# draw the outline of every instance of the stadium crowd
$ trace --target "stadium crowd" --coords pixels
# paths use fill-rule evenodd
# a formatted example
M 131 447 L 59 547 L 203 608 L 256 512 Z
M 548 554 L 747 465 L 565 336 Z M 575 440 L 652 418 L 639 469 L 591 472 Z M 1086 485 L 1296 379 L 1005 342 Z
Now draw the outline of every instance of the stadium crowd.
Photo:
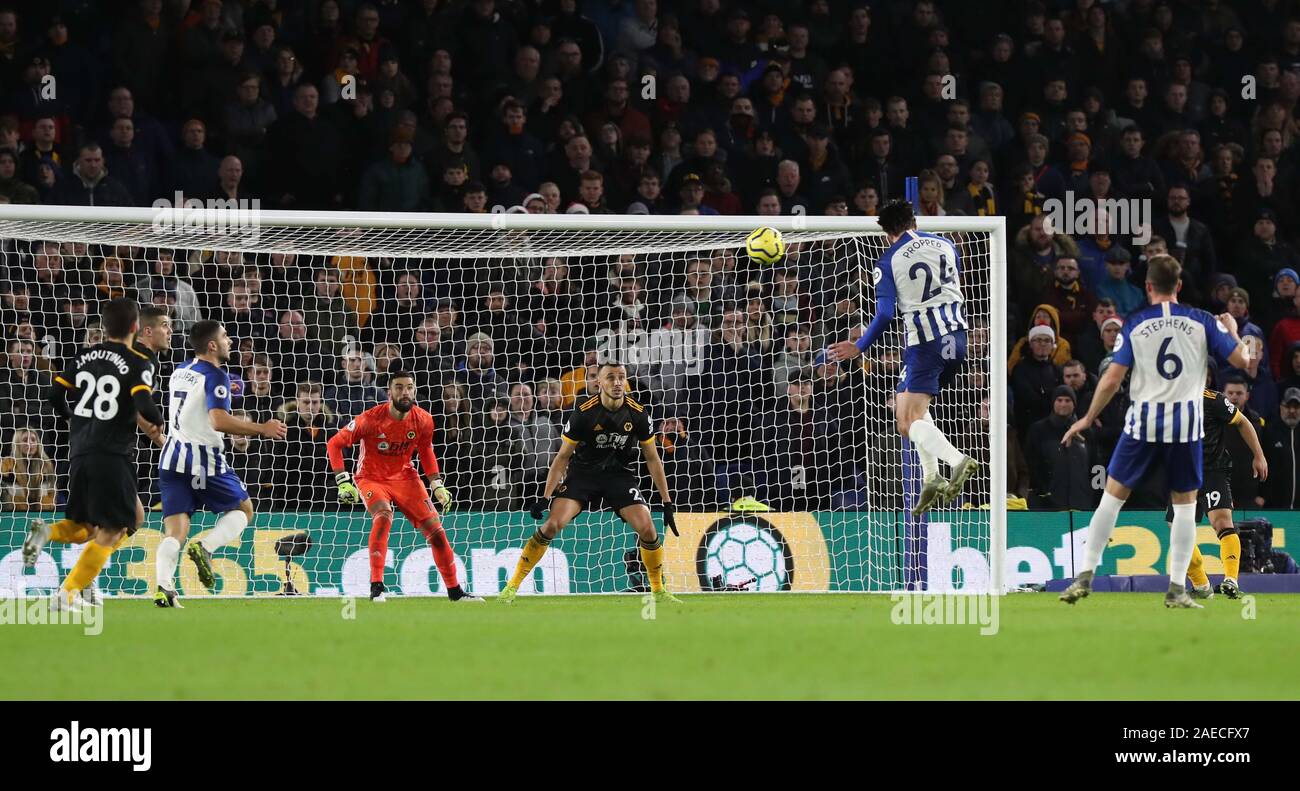
M 1249 452 L 1229 431 L 1239 505 L 1294 508 L 1300 500 L 1300 256 L 1296 255 L 1300 5 L 1292 0 L 883 2 L 534 0 L 406 1 L 146 0 L 98 3 L 42 0 L 0 7 L 0 202 L 146 207 L 159 198 L 259 199 L 263 208 L 552 213 L 871 215 L 919 175 L 921 215 L 1006 215 L 1009 228 L 1009 490 L 1035 508 L 1091 508 L 1126 405 L 1119 397 L 1084 442 L 1063 451 L 1056 439 L 1086 406 L 1126 314 L 1142 304 L 1145 260 L 1165 250 L 1184 263 L 1182 301 L 1234 315 L 1259 354 L 1248 370 L 1215 370 L 1210 378 L 1260 429 L 1273 472 L 1266 485 L 1250 480 Z M 588 388 L 590 366 L 614 327 L 687 338 L 704 352 L 699 366 L 663 361 L 632 367 L 635 386 L 656 409 L 658 437 L 680 502 L 708 507 L 748 490 L 781 509 L 853 506 L 871 479 L 896 504 L 901 450 L 836 442 L 866 424 L 874 436 L 893 436 L 884 410 L 862 402 L 862 377 L 885 394 L 897 378 L 897 350 L 884 350 L 867 369 L 815 363 L 815 351 L 855 330 L 871 307 L 858 260 L 831 244 L 796 248 L 785 265 L 758 273 L 730 249 L 697 255 L 519 261 L 319 258 L 5 240 L 0 411 L 5 507 L 26 508 L 53 498 L 59 428 L 41 401 L 44 385 L 72 351 L 96 340 L 98 302 L 124 293 L 173 311 L 179 360 L 185 329 L 201 316 L 223 318 L 238 341 L 239 408 L 253 417 L 288 416 L 288 452 L 241 438 L 233 449 L 245 479 L 277 508 L 328 508 L 324 442 L 340 421 L 379 400 L 391 366 L 416 370 L 440 429 L 437 447 L 464 502 L 511 509 L 540 484 L 564 410 Z M 1045 222 L 1050 200 L 1146 200 L 1155 211 L 1150 233 L 1101 223 L 1074 235 Z M 950 408 L 948 436 L 975 435 L 988 420 L 986 403 Z M 989 391 L 973 370 L 958 386 Z M 987 342 L 986 327 L 974 328 L 972 355 Z

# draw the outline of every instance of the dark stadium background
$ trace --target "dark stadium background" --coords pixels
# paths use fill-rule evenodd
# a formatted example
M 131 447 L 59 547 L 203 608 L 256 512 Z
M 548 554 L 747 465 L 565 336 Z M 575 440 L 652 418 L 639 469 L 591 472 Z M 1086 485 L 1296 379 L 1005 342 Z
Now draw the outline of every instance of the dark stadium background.
M 1107 358 L 1107 305 L 1121 316 L 1140 302 L 1146 248 L 1127 236 L 1044 234 L 1043 202 L 1065 196 L 1151 200 L 1155 233 L 1184 264 L 1183 302 L 1233 314 L 1264 352 L 1258 368 L 1214 371 L 1212 385 L 1229 389 L 1260 430 L 1273 473 L 1265 486 L 1250 480 L 1245 446 L 1235 442 L 1237 503 L 1291 509 L 1300 497 L 1300 330 L 1297 241 L 1297 102 L 1300 97 L 1300 5 L 1289 0 L 1134 2 L 832 2 L 683 0 L 679 2 L 333 2 L 106 2 L 45 0 L 0 5 L 0 199 L 13 203 L 150 206 L 158 198 L 258 198 L 263 208 L 459 212 L 518 207 L 531 212 L 869 215 L 919 175 L 922 215 L 1006 215 L 1009 227 L 1010 489 L 1034 508 L 1091 508 L 1100 494 L 1094 477 L 1062 474 L 1105 463 L 1116 439 L 1121 398 L 1083 446 L 1064 453 L 1053 444 L 1069 420 L 1049 413 L 1068 372 L 1079 415 Z M 854 381 L 821 376 L 811 354 L 844 328 L 843 297 L 813 262 L 750 287 L 719 271 L 714 282 L 689 282 L 687 270 L 585 265 L 487 289 L 502 274 L 461 270 L 455 280 L 404 262 L 172 256 L 164 249 L 122 259 L 115 251 L 4 241 L 1 277 L 5 365 L 0 377 L 6 508 L 38 507 L 30 482 L 52 474 L 14 441 L 17 428 L 32 427 L 55 465 L 58 431 L 40 398 L 51 371 L 86 340 L 100 300 L 123 293 L 173 307 L 181 327 L 203 315 L 225 319 L 240 342 L 241 409 L 257 417 L 291 414 L 290 468 L 258 462 L 258 440 L 246 449 L 249 481 L 286 509 L 327 507 L 324 437 L 341 416 L 380 399 L 384 372 L 395 357 L 429 377 L 425 399 L 442 426 L 440 453 L 463 462 L 463 486 L 486 504 L 486 479 L 502 460 L 530 458 L 505 496 L 487 507 L 516 507 L 538 482 L 574 381 L 581 382 L 589 334 L 632 311 L 649 327 L 672 321 L 676 296 L 704 293 L 711 305 L 744 304 L 745 343 L 714 342 L 709 374 L 718 387 L 769 394 L 779 426 L 745 425 L 718 435 L 696 431 L 690 411 L 660 435 L 675 480 L 709 506 L 730 496 L 715 489 L 714 463 L 738 455 L 734 437 L 819 453 L 820 428 L 860 418 L 841 395 Z M 365 317 L 337 294 L 339 277 L 371 284 L 375 307 Z M 558 339 L 537 328 L 556 315 L 582 315 L 584 331 Z M 808 376 L 811 416 L 798 418 L 786 380 Z M 1025 336 L 1036 322 L 1051 325 L 1054 344 L 1037 359 Z M 87 142 L 99 144 L 108 175 L 80 173 Z M 827 480 L 799 506 L 827 507 L 843 481 Z M 348 332 L 363 339 L 360 359 L 341 359 L 336 344 Z M 478 332 L 489 336 L 496 363 L 474 371 L 466 356 L 486 351 Z M 717 309 L 695 320 L 723 333 Z M 520 399 L 519 382 L 535 392 L 531 414 Z M 318 416 L 298 398 L 323 402 Z

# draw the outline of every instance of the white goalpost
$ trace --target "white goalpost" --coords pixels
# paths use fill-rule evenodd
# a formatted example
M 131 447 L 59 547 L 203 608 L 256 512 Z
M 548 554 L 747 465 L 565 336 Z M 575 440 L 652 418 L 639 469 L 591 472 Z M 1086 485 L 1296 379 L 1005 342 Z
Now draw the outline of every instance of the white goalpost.
M 891 414 L 905 336 L 897 323 L 863 359 L 844 366 L 817 361 L 817 351 L 864 329 L 875 308 L 871 269 L 887 245 L 874 217 L 783 217 L 389 214 L 2 205 L 0 209 L 0 323 L 6 357 L 0 389 L 0 495 L 0 595 L 36 595 L 57 586 L 82 547 L 51 542 L 31 569 L 23 566 L 20 548 L 31 518 L 58 519 L 67 473 L 67 433 L 44 402 L 44 388 L 71 354 L 98 341 L 98 305 L 117 295 L 165 308 L 174 318 L 173 348 L 161 355 L 162 380 L 190 355 L 185 332 L 200 317 L 223 320 L 237 344 L 227 367 L 238 382 L 232 408 L 258 421 L 278 416 L 292 427 L 287 441 L 227 441 L 229 462 L 244 479 L 258 512 L 240 542 L 216 552 L 217 595 L 364 595 L 368 587 L 367 515 L 337 503 L 324 449 L 327 438 L 357 412 L 385 399 L 385 374 L 398 366 L 417 374 L 420 404 L 436 416 L 435 451 L 457 504 L 444 518 L 463 586 L 485 596 L 499 591 L 536 524 L 521 508 L 540 491 L 566 412 L 591 389 L 589 368 L 605 358 L 627 364 L 633 396 L 647 407 L 678 507 L 679 536 L 666 535 L 666 585 L 684 593 L 724 589 L 824 592 L 1004 592 L 1006 557 L 1006 240 L 1004 218 L 919 218 L 919 228 L 951 239 L 959 250 L 969 329 L 967 363 L 931 407 L 935 421 L 955 445 L 982 465 L 960 500 L 915 519 L 909 513 L 921 479 L 914 451 L 899 437 Z M 557 539 L 521 593 L 618 593 L 645 589 L 633 533 L 604 509 L 586 512 Z M 162 515 L 152 510 L 146 524 L 113 555 L 97 584 L 109 596 L 149 595 Z M 443 585 L 421 533 L 399 518 L 390 539 L 388 588 L 402 595 L 439 594 Z M 745 257 L 744 236 L 763 225 L 783 232 L 788 256 L 772 267 Z M 156 451 L 142 439 L 138 451 L 141 498 L 147 509 L 157 502 Z M 189 561 L 182 560 L 181 593 L 205 595 Z M 642 490 L 652 507 L 660 500 L 642 469 Z M 211 527 L 211 517 L 196 517 L 195 535 Z

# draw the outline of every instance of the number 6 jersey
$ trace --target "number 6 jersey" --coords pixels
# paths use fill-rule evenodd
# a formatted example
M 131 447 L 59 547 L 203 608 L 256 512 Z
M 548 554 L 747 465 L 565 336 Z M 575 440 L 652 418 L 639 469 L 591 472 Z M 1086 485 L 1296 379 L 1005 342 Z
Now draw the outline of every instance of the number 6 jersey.
M 1204 394 L 1208 356 L 1211 352 L 1225 360 L 1238 345 L 1224 325 L 1206 311 L 1175 303 L 1164 302 L 1142 308 L 1128 317 L 1113 351 L 1113 362 L 1129 367 L 1133 373 L 1129 393 L 1131 400 L 1122 432 L 1136 439 L 1148 442 L 1185 443 L 1200 440 L 1204 435 Z
M 70 458 L 90 454 L 105 454 L 132 457 L 136 448 L 137 414 L 136 393 L 152 393 L 153 367 L 148 357 L 120 343 L 108 341 L 83 350 L 70 360 L 67 367 L 55 380 L 56 385 L 67 388 L 71 408 L 70 427 Z

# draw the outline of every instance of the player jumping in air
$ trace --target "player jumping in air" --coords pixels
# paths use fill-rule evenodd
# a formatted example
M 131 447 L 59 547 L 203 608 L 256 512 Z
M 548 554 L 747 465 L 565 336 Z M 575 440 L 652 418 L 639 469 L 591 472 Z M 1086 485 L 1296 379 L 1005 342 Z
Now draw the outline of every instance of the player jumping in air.
M 466 593 L 458 582 L 454 554 L 433 501 L 445 512 L 453 503 L 452 492 L 441 482 L 440 469 L 431 443 L 435 429 L 432 414 L 415 405 L 416 383 L 413 374 L 394 371 L 389 374 L 389 400 L 363 412 L 330 439 L 327 445 L 330 467 L 334 471 L 341 503 L 355 504 L 363 499 L 373 521 L 368 543 L 370 558 L 370 599 L 383 603 L 385 590 L 383 579 L 395 506 L 424 534 L 430 546 L 449 599 L 454 602 L 482 602 L 482 598 Z M 343 449 L 359 442 L 362 446 L 356 461 L 357 470 L 356 481 L 344 468 Z M 411 460 L 412 450 L 419 454 L 421 466 L 430 480 L 427 490 Z
M 94 533 L 53 599 L 54 608 L 78 609 L 80 593 L 90 585 L 128 531 L 138 524 L 139 504 L 134 459 L 138 415 L 142 415 L 156 435 L 164 419 L 151 397 L 153 379 L 152 368 L 145 356 L 132 350 L 133 337 L 140 327 L 136 302 L 120 297 L 109 302 L 102 313 L 106 340 L 78 354 L 51 386 L 48 398 L 56 413 L 70 420 L 70 466 L 65 519 Z
M 1088 429 L 1118 390 L 1126 374 L 1132 368 L 1131 399 L 1122 435 L 1108 466 L 1108 477 L 1102 499 L 1091 519 L 1080 572 L 1059 598 L 1070 605 L 1090 594 L 1095 570 L 1109 541 L 1121 508 L 1153 460 L 1160 459 L 1164 462 L 1171 490 L 1172 514 L 1168 570 L 1171 583 L 1164 601 L 1166 607 L 1201 608 L 1186 592 L 1184 581 L 1195 544 L 1195 516 L 1197 492 L 1202 484 L 1204 421 L 1204 386 L 1209 352 L 1226 359 L 1235 368 L 1245 368 L 1249 360 L 1238 336 L 1235 320 L 1227 313 L 1216 318 L 1205 311 L 1177 303 L 1182 265 L 1170 256 L 1154 256 L 1149 262 L 1145 288 L 1151 304 L 1130 315 L 1117 339 L 1112 362 L 1098 384 L 1089 411 L 1065 432 L 1060 442 L 1067 446 L 1075 436 Z
M 1256 431 L 1249 420 L 1220 392 L 1207 389 L 1203 392 L 1204 428 L 1203 451 L 1204 480 L 1197 497 L 1195 519 L 1197 524 L 1207 512 L 1220 543 L 1225 577 L 1219 588 L 1220 593 L 1235 600 L 1240 594 L 1237 579 L 1240 567 L 1241 542 L 1233 520 L 1233 502 L 1230 484 L 1232 463 L 1225 446 L 1224 429 L 1234 425 L 1253 454 L 1252 466 L 1255 477 L 1262 481 L 1268 478 L 1268 465 Z M 1199 548 L 1195 543 L 1187 575 L 1193 583 L 1192 597 L 1210 599 L 1213 594 Z M 1171 504 L 1166 517 L 1172 528 L 1173 509 Z
M 524 547 L 512 577 L 498 597 L 503 603 L 513 603 L 519 588 L 543 556 L 555 536 L 587 506 L 605 501 L 639 536 L 640 555 L 656 602 L 681 602 L 663 587 L 662 573 L 664 553 L 662 538 L 657 533 L 649 510 L 639 490 L 635 464 L 638 444 L 654 483 L 660 494 L 665 525 L 676 535 L 675 512 L 661 459 L 658 454 L 650 418 L 644 407 L 625 395 L 628 373 L 622 364 L 606 362 L 599 366 L 597 374 L 598 394 L 577 403 L 564 426 L 561 446 L 550 466 L 542 496 L 528 504 L 532 518 L 540 521 L 549 501 L 550 514 Z
M 899 314 L 907 327 L 901 380 L 897 389 L 895 416 L 900 434 L 914 442 L 923 468 L 923 483 L 913 514 L 920 515 L 941 500 L 951 502 L 978 468 L 978 462 L 956 449 L 932 420 L 929 411 L 930 401 L 956 376 L 966 356 L 967 331 L 958 252 L 952 242 L 934 234 L 917 232 L 912 206 L 904 200 L 892 201 L 881 210 L 878 221 L 890 244 L 872 271 L 876 292 L 876 314 L 859 340 L 834 343 L 827 351 L 827 359 L 837 361 L 855 358 L 867 351 Z M 945 481 L 939 474 L 938 459 L 950 466 L 950 477 Z
M 32 568 L 48 542 L 82 544 L 90 540 L 94 531 L 91 525 L 74 521 L 66 517 L 52 523 L 42 519 L 32 519 L 23 547 L 23 562 L 26 567 Z M 139 330 L 135 336 L 131 350 L 148 361 L 152 381 L 156 381 L 158 376 L 157 353 L 170 348 L 172 328 L 170 318 L 164 309 L 150 306 L 139 310 Z M 136 414 L 137 426 L 160 447 L 164 440 L 161 427 L 149 422 L 142 414 Z M 145 523 L 145 510 L 137 495 L 135 524 L 120 535 L 115 551 Z M 83 600 L 89 604 L 98 601 L 93 584 L 82 591 Z
M 253 517 L 253 506 L 245 487 L 224 459 L 224 437 L 229 433 L 283 440 L 288 430 L 279 419 L 258 424 L 231 415 L 230 378 L 223 367 L 230 358 L 232 342 L 224 326 L 219 321 L 205 320 L 194 323 L 189 337 L 196 356 L 173 371 L 169 381 L 169 437 L 162 450 L 158 469 L 165 535 L 158 547 L 156 562 L 157 588 L 154 601 L 159 608 L 180 607 L 174 583 L 182 543 L 188 536 L 192 515 L 201 505 L 219 515 L 213 527 L 198 541 L 188 543 L 187 554 L 196 565 L 200 582 L 211 591 L 216 585 L 211 563 L 212 552 L 238 539 Z

